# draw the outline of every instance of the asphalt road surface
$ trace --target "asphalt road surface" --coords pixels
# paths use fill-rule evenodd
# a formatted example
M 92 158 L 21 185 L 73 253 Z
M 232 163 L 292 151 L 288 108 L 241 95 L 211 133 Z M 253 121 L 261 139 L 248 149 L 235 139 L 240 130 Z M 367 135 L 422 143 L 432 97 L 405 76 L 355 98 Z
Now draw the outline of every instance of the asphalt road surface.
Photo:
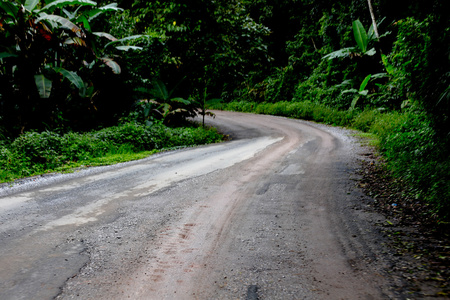
M 12 186 L 3 186 L 0 190 L 0 299 L 314 299 L 382 299 L 391 297 L 385 277 L 385 267 L 380 251 L 381 237 L 372 223 L 382 221 L 380 216 L 364 211 L 364 196 L 357 187 L 355 171 L 364 151 L 346 131 L 301 121 L 275 117 L 216 111 L 217 117 L 207 121 L 230 136 L 231 140 L 223 143 L 168 152 L 134 162 L 105 167 L 86 169 L 70 174 L 48 176 L 25 180 Z

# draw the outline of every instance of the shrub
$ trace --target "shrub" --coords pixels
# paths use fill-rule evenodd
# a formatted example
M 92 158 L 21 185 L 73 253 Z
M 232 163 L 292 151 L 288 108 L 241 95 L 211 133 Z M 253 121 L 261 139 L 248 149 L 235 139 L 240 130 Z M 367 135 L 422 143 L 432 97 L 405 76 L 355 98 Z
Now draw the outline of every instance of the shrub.
M 450 171 L 449 150 L 445 147 L 445 143 L 440 140 L 427 119 L 423 116 L 419 115 L 409 115 L 402 123 L 383 139 L 382 146 L 382 150 L 387 159 L 388 164 L 396 176 L 401 178 L 410 183 L 416 193 L 416 197 L 427 200 L 432 203 L 434 212 L 445 218 L 449 218 L 450 200 Z
M 169 148 L 217 142 L 221 140 L 221 136 L 216 130 L 201 127 L 171 128 L 158 123 L 151 127 L 135 123 L 126 123 L 121 125 L 83 134 L 73 132 L 62 135 L 47 131 L 41 133 L 29 132 L 24 134 L 6 146 L 0 146 L 0 162 L 3 167 L 0 173 L 0 181 L 4 182 L 18 178 L 51 171 L 74 162 L 87 161 L 105 156 L 118 154 L 137 153 L 143 151 L 159 150 L 165 148 Z
M 360 113 L 356 115 L 356 116 L 353 120 L 352 125 L 354 128 L 368 133 L 372 126 L 380 115 L 379 111 L 377 110 L 365 110 Z
M 394 111 L 389 112 L 377 114 L 370 127 L 369 132 L 377 135 L 382 139 L 393 132 L 397 128 L 398 128 L 410 117 L 408 113 L 401 113 Z

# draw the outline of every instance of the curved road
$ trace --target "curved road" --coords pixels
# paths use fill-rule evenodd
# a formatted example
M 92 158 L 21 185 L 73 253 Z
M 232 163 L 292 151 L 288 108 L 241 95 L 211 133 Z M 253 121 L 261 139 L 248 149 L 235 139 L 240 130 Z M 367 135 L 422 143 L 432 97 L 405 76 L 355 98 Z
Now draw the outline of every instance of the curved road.
M 230 142 L 164 153 L 139 161 L 114 166 L 88 169 L 71 174 L 48 176 L 0 189 L 0 299 L 296 299 L 377 299 L 389 297 L 389 290 L 383 276 L 384 263 L 380 256 L 380 237 L 372 223 L 381 220 L 379 216 L 363 212 L 364 196 L 355 186 L 354 174 L 362 148 L 340 130 L 296 120 L 227 112 L 217 112 L 217 118 L 207 121 L 232 137 Z

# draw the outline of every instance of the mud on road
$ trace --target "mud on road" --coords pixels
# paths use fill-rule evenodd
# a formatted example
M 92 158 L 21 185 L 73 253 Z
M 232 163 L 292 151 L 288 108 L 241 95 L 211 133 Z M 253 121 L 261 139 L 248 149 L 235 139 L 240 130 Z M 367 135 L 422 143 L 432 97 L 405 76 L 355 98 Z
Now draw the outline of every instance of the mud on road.
M 389 266 L 383 255 L 385 240 L 374 223 L 385 221 L 381 215 L 363 210 L 368 200 L 356 184 L 358 160 L 364 158 L 365 150 L 346 131 L 296 120 L 227 112 L 216 112 L 218 117 L 208 122 L 230 136 L 231 142 L 166 153 L 135 162 L 104 168 L 96 168 L 3 189 L 0 193 L 0 299 L 169 299 L 380 299 L 401 297 L 391 290 L 387 275 Z

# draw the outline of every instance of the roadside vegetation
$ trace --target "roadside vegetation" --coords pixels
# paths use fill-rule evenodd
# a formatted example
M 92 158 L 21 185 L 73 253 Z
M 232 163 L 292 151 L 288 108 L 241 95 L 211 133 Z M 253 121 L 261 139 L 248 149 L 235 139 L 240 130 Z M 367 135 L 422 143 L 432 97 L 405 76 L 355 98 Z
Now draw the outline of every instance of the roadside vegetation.
M 192 126 L 187 120 L 198 114 L 204 117 L 210 115 L 209 107 L 293 117 L 355 128 L 378 137 L 378 148 L 386 163 L 384 168 L 405 185 L 415 201 L 421 204 L 434 222 L 442 224 L 450 221 L 450 61 L 448 1 L 432 0 L 399 1 L 394 8 L 388 0 L 288 1 L 249 0 L 217 1 L 195 0 L 146 1 L 142 0 L 109 2 L 85 0 L 0 0 L 0 156 L 2 181 L 80 165 L 91 165 L 112 160 L 100 157 L 125 157 L 141 151 L 155 151 L 163 148 L 218 141 L 215 131 Z
M 313 121 L 327 124 L 352 128 L 368 134 L 364 137 L 371 139 L 370 144 L 377 149 L 386 163 L 384 167 L 397 178 L 402 179 L 402 184 L 407 184 L 409 188 L 404 188 L 412 202 L 419 201 L 432 210 L 421 210 L 436 222 L 442 222 L 449 217 L 450 209 L 448 200 L 450 196 L 449 184 L 450 168 L 449 152 L 444 141 L 440 141 L 425 115 L 409 111 L 402 112 L 392 111 L 381 112 L 377 109 L 353 110 L 340 110 L 316 103 L 305 101 L 300 102 L 282 101 L 275 103 L 259 103 L 242 101 L 228 103 L 217 108 L 226 110 L 280 116 Z M 438 217 L 439 212 L 442 219 Z
M 222 137 L 215 129 L 205 128 L 194 124 L 190 127 L 171 128 L 160 124 L 155 124 L 151 127 L 135 123 L 125 123 L 120 125 L 110 127 L 96 131 L 81 134 L 72 132 L 61 134 L 49 131 L 37 132 L 28 132 L 15 139 L 12 143 L 0 146 L 0 163 L 3 167 L 0 171 L 0 182 L 7 182 L 19 178 L 56 171 L 70 171 L 77 167 L 88 166 L 94 166 L 110 164 L 143 158 L 159 151 L 195 145 L 212 143 L 221 141 Z

